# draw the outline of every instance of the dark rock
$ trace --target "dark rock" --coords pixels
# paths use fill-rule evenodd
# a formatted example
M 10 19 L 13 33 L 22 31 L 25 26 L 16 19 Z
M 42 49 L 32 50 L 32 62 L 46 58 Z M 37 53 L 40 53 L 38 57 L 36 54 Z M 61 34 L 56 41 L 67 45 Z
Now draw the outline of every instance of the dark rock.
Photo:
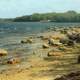
M 76 71 L 78 72 L 73 72 L 67 75 L 63 75 L 62 77 L 54 79 L 57 80 L 80 80 L 80 71 Z

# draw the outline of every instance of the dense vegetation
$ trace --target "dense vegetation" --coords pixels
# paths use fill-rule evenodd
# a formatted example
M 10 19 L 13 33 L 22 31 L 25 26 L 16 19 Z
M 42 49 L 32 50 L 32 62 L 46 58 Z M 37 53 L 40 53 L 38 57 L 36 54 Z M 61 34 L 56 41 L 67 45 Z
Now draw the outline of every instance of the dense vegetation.
M 57 12 L 49 13 L 45 13 L 41 14 L 37 13 L 30 15 L 20 17 L 16 17 L 13 21 L 18 22 L 23 22 L 30 21 L 28 22 L 33 21 L 43 21 L 47 22 L 45 21 L 58 22 L 80 22 L 80 14 L 74 11 L 67 11 L 69 12 L 61 13 L 55 13 Z
M 35 13 L 31 15 L 26 15 L 21 17 L 17 17 L 13 19 L 0 19 L 0 22 L 3 21 L 5 22 L 6 21 L 21 22 L 34 22 L 32 21 L 37 22 L 39 21 L 44 22 L 49 22 L 47 21 L 54 22 L 80 22 L 80 13 L 78 13 L 74 11 L 66 11 L 68 12 L 60 13 L 53 12 L 51 13 Z

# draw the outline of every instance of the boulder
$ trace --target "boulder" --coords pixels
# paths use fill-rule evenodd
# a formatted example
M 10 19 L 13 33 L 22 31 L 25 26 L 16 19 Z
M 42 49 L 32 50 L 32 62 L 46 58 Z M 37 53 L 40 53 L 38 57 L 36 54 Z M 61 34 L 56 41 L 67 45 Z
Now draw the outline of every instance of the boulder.
M 9 53 L 5 50 L 3 49 L 0 49 L 0 56 L 5 56 Z
M 49 48 L 49 45 L 47 44 L 43 44 L 42 47 L 45 48 Z
M 9 64 L 15 64 L 20 62 L 19 58 L 11 58 L 6 62 Z

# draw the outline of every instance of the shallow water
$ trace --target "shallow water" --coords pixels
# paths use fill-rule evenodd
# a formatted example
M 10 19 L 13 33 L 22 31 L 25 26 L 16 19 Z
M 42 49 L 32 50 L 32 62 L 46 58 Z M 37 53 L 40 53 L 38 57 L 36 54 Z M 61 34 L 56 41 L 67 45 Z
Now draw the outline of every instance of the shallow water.
M 32 47 L 36 45 L 22 44 L 20 42 L 21 40 L 30 35 L 38 35 L 40 33 L 44 32 L 48 30 L 49 27 L 50 29 L 50 27 L 54 29 L 54 27 L 75 27 L 76 25 L 76 27 L 80 25 L 80 23 L 54 23 L 50 22 L 52 23 L 47 23 L 33 22 L 20 22 L 22 23 L 18 22 L 14 22 L 16 23 L 0 23 L 0 48 L 7 49 L 10 53 L 7 57 L 3 58 L 0 58 L 0 60 L 5 60 L 9 57 L 14 56 L 18 56 L 22 58 L 24 58 L 25 54 L 26 56 L 33 51 L 30 50 L 35 49 L 35 47 Z M 0 65 L 0 69 L 5 69 L 6 66 L 6 68 L 10 66 L 6 65 Z M 16 48 L 18 50 L 17 55 L 15 55 L 9 51 L 14 51 L 15 50 L 16 52 Z
M 18 45 L 20 41 L 23 37 L 26 37 L 31 34 L 38 34 L 45 31 L 50 27 L 52 28 L 53 27 L 69 27 L 73 26 L 71 27 L 75 26 L 79 26 L 80 24 L 80 23 L 54 23 L 50 22 L 52 23 L 47 23 L 33 22 L 20 22 L 22 23 L 18 22 L 14 22 L 16 23 L 0 23 L 0 48 L 5 48 L 3 47 L 8 48 L 10 48 L 8 49 L 13 48 L 10 46 L 13 46 L 14 49 L 14 46 L 18 46 Z

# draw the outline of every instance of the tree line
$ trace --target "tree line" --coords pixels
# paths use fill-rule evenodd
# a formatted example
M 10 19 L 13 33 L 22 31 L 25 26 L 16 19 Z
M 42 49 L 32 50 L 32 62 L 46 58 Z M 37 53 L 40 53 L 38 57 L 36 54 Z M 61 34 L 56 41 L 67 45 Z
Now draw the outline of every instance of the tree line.
M 21 17 L 17 17 L 13 19 L 7 19 L 14 22 L 37 22 L 44 21 L 57 22 L 80 22 L 80 13 L 78 13 L 74 11 L 66 11 L 68 12 L 60 13 L 53 12 L 51 13 L 35 13 L 31 15 L 26 15 Z

